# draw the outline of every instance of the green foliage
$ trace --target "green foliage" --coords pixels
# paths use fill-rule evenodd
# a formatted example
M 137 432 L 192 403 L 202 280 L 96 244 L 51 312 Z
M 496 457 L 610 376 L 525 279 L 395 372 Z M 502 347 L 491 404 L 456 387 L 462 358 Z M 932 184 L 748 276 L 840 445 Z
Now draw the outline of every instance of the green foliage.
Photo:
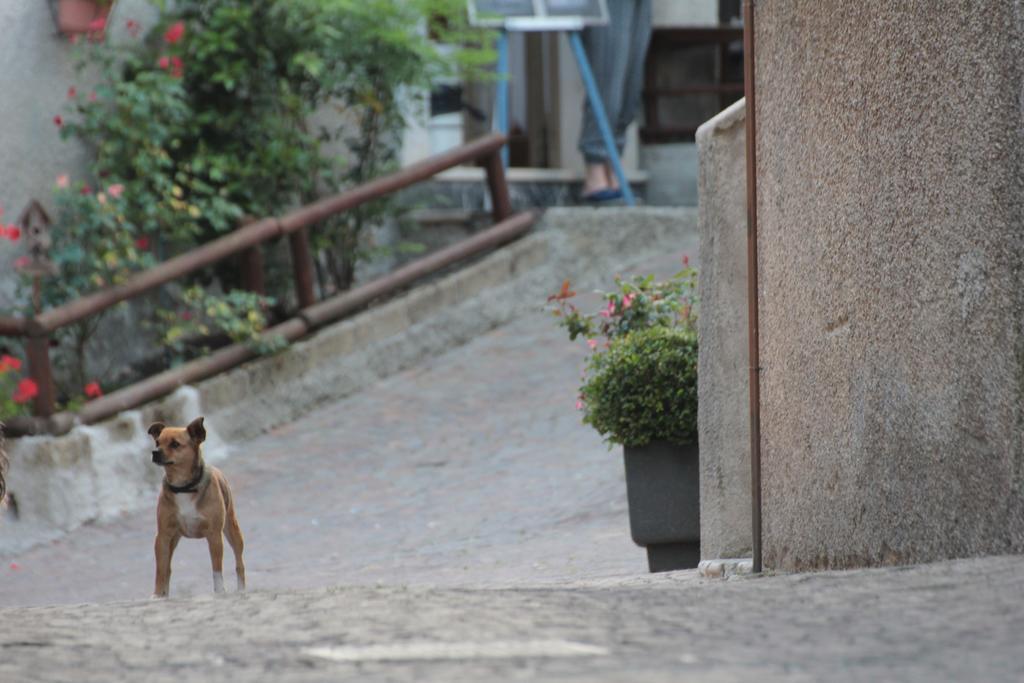
M 81 141 L 92 153 L 88 180 L 100 193 L 66 181 L 58 191 L 59 216 L 53 231 L 53 256 L 61 274 L 44 282 L 43 307 L 57 306 L 96 289 L 116 284 L 135 272 L 233 230 L 245 216 L 268 216 L 380 175 L 396 166 L 401 132 L 415 98 L 405 96 L 429 85 L 432 79 L 457 72 L 479 76 L 481 66 L 493 60 L 492 52 L 479 46 L 490 37 L 466 26 L 463 0 L 152 0 L 160 15 L 145 31 L 132 19 L 126 23 L 131 39 L 114 43 L 95 33 L 79 43 L 78 67 L 85 85 L 68 89 L 68 115 L 55 119 L 63 137 Z M 207 292 L 178 302 L 164 291 L 156 318 L 168 326 L 160 333 L 180 358 L 187 340 L 205 336 L 199 326 L 237 340 L 247 339 L 265 352 L 280 345 L 259 337 L 268 320 L 261 302 L 232 291 L 222 299 Z M 368 228 L 392 217 L 396 207 L 384 200 L 344 214 L 311 231 L 322 291 L 329 276 L 336 290 L 350 287 L 358 260 L 374 252 L 366 237 Z M 74 382 L 81 386 L 88 378 L 86 346 L 99 321 L 92 318 L 61 332 L 60 342 L 72 354 Z M 231 290 L 236 273 L 223 266 L 214 275 L 225 290 Z M 195 305 L 203 311 L 191 326 L 182 326 L 179 312 Z M 442 55 L 429 36 L 454 45 Z M 285 280 L 268 274 L 268 283 Z
M 614 339 L 606 352 L 591 355 L 587 370 L 588 378 L 581 388 L 585 423 L 591 425 L 611 443 L 635 446 L 642 446 L 654 440 L 664 440 L 679 444 L 695 443 L 697 439 L 697 339 L 693 331 L 679 328 L 652 327 Z
M 241 290 L 233 290 L 224 295 L 214 295 L 197 285 L 186 289 L 181 296 L 182 309 L 175 311 L 161 310 L 158 315 L 163 333 L 162 344 L 174 354 L 177 361 L 184 360 L 191 348 L 214 335 L 221 334 L 238 343 L 244 343 L 260 353 L 271 353 L 287 345 L 283 338 L 266 338 L 262 334 L 267 325 L 267 310 L 275 303 L 272 298 Z

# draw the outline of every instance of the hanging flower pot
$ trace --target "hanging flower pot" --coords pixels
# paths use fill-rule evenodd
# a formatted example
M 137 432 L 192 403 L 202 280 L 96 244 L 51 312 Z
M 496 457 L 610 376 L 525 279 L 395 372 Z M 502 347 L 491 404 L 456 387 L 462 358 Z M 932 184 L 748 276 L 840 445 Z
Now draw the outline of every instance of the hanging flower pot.
M 82 34 L 97 32 L 97 25 L 101 33 L 103 29 L 103 25 L 111 10 L 112 0 L 58 0 L 57 9 L 58 28 L 65 35 L 70 37 Z

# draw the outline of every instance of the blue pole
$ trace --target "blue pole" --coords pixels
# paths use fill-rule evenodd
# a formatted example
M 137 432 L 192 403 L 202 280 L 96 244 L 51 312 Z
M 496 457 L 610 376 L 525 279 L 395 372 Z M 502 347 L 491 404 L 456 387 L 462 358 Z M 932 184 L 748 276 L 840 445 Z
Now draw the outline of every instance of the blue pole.
M 508 35 L 507 31 L 501 31 L 497 44 L 498 55 L 497 70 L 498 82 L 496 88 L 496 98 L 494 114 L 492 120 L 492 127 L 499 132 L 506 136 L 508 135 L 508 94 L 509 82 Z M 503 164 L 507 169 L 509 160 L 508 143 L 501 150 L 501 156 Z
M 635 206 L 636 201 L 625 175 L 602 100 L 591 70 L 581 39 L 580 32 L 571 30 L 567 34 L 577 61 L 586 92 L 614 171 L 619 183 L 624 203 L 629 206 Z

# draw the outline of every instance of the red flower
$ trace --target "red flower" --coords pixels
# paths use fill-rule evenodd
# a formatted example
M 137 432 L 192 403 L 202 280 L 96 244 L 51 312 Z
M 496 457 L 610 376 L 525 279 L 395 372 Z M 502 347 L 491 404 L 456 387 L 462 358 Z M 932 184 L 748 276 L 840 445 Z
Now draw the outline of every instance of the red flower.
M 689 256 L 685 253 L 682 258 L 682 263 L 684 267 L 688 267 L 689 265 Z
M 138 36 L 141 27 L 139 23 L 133 20 L 129 19 L 126 23 L 126 28 L 130 36 L 134 38 Z
M 76 87 L 72 86 L 67 90 L 67 95 L 68 99 L 75 99 L 77 96 L 77 92 Z
M 136 248 L 143 251 L 148 249 L 150 244 L 149 239 L 144 236 L 136 239 L 134 244 Z
M 93 192 L 91 188 L 88 184 L 84 184 L 80 192 L 81 195 L 89 195 Z
M 6 234 L 7 238 L 11 241 L 16 241 L 20 238 L 21 234 L 21 230 L 16 226 L 12 224 L 8 226 L 6 230 Z
M 22 366 L 21 361 L 17 358 L 6 354 L 0 357 L 0 373 L 10 370 L 20 370 Z
M 185 25 L 183 21 L 178 21 L 171 25 L 164 34 L 164 39 L 167 44 L 175 44 L 181 40 L 185 33 Z
M 91 398 L 96 398 L 101 397 L 103 393 L 98 382 L 92 381 L 84 387 L 84 393 L 86 397 Z
M 102 17 L 93 20 L 88 26 L 88 30 L 93 33 L 100 32 L 104 30 L 106 23 L 106 18 Z
M 184 310 L 180 312 L 180 316 L 182 320 L 187 321 L 191 320 L 193 316 L 191 312 L 187 310 Z
M 161 56 L 158 61 L 158 67 L 165 70 L 169 68 L 170 60 L 168 56 Z
M 38 385 L 32 378 L 24 378 L 18 383 L 16 391 L 12 396 L 13 402 L 22 404 L 27 402 L 38 395 Z
M 58 127 L 62 127 L 63 125 L 63 120 L 61 116 L 60 115 L 56 115 L 53 119 L 54 124 Z
M 30 259 L 27 255 L 23 255 L 14 260 L 14 265 L 16 269 L 22 269 L 26 267 L 30 264 Z
M 171 56 L 171 73 L 172 77 L 177 78 L 181 78 L 183 75 L 183 63 L 180 57 L 176 56 Z

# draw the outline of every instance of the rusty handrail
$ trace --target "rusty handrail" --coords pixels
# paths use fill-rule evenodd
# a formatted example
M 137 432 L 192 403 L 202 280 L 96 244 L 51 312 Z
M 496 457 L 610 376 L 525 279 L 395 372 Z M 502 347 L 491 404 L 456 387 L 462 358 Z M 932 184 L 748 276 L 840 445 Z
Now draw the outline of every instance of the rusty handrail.
M 323 321 L 332 320 L 363 304 L 353 305 L 351 296 L 361 287 L 340 296 L 350 303 L 338 304 L 333 299 L 316 304 L 312 283 L 312 265 L 306 228 L 318 221 L 427 179 L 454 166 L 483 159 L 495 222 L 502 226 L 511 215 L 511 205 L 500 152 L 507 138 L 494 132 L 462 146 L 405 167 L 396 172 L 297 209 L 279 217 L 268 217 L 249 223 L 224 236 L 129 277 L 125 282 L 92 293 L 29 318 L 0 317 L 0 335 L 27 337 L 26 349 L 31 374 L 40 386 L 34 404 L 36 419 L 25 421 L 24 429 L 31 433 L 41 428 L 53 432 L 55 399 L 49 355 L 49 335 L 60 328 L 99 313 L 115 305 L 236 254 L 244 254 L 247 285 L 259 289 L 262 281 L 258 246 L 269 240 L 285 235 L 289 236 L 297 296 L 302 315 L 270 330 L 289 339 L 298 338 Z M 487 247 L 467 246 L 487 243 L 493 236 L 478 243 L 469 240 L 415 262 L 385 278 L 365 285 L 375 294 L 365 301 L 396 289 L 413 280 L 462 259 Z M 150 397 L 155 388 L 184 383 L 172 377 L 176 370 L 170 370 L 87 404 L 79 417 L 88 422 L 95 421 L 95 414 L 111 415 L 101 406 L 128 406 L 124 401 L 144 394 Z M 233 345 L 188 365 L 198 376 L 210 376 L 204 368 L 234 367 L 253 355 Z M 512 229 L 517 235 L 529 228 L 534 219 L 521 214 L 511 219 Z M 129 395 L 124 392 L 145 384 L 149 389 Z M 380 284 L 405 272 L 393 282 Z M 64 412 L 62 424 L 70 417 Z
M 26 333 L 27 321 L 23 318 L 0 316 L 0 336 L 24 336 Z
M 264 331 L 264 339 L 279 337 L 292 341 L 365 307 L 374 300 L 394 293 L 422 278 L 438 272 L 451 265 L 509 242 L 527 232 L 536 220 L 536 213 L 525 211 L 514 215 L 473 236 L 408 264 L 389 274 L 301 310 L 292 318 Z M 61 413 L 48 417 L 18 417 L 8 420 L 7 429 L 12 435 L 44 433 L 65 433 L 73 427 L 76 418 L 84 424 L 92 424 L 171 392 L 183 385 L 202 380 L 234 367 L 257 356 L 258 352 L 246 343 L 234 343 L 210 354 L 165 371 L 86 403 L 77 414 Z
M 40 332 L 48 333 L 98 313 L 116 304 L 281 235 L 294 232 L 342 211 L 350 209 L 431 177 L 444 170 L 495 152 L 503 146 L 505 140 L 501 134 L 490 134 L 471 143 L 411 165 L 396 172 L 331 197 L 323 199 L 291 212 L 280 218 L 266 218 L 237 229 L 231 233 L 130 277 L 127 281 L 119 285 L 98 291 L 36 316 Z

